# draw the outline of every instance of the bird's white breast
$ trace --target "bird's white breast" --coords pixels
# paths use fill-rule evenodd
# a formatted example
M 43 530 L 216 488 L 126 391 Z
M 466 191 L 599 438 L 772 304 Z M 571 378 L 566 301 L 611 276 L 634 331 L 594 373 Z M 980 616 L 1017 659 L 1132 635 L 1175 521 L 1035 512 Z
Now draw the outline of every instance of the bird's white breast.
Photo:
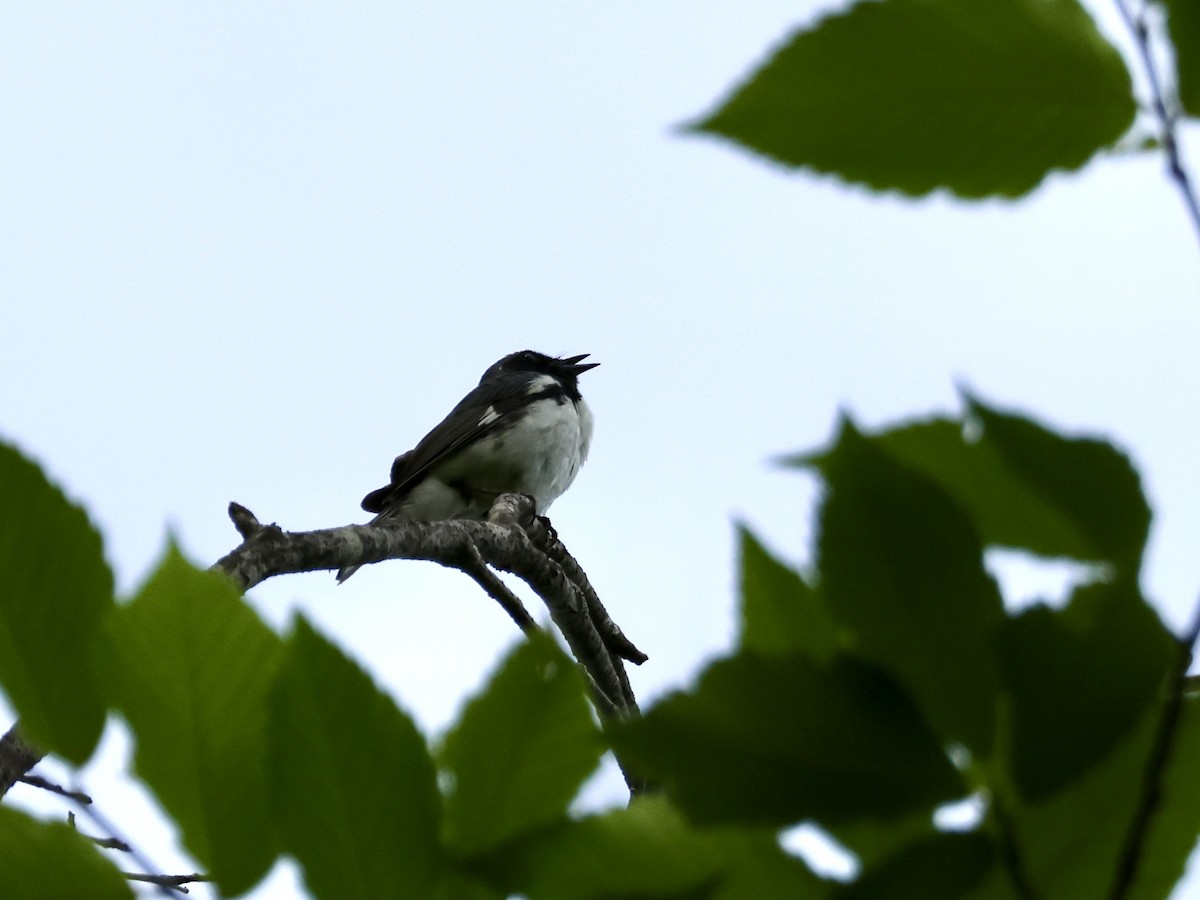
M 498 438 L 503 443 L 504 451 L 522 470 L 522 492 L 531 494 L 536 499 L 539 514 L 543 513 L 573 482 L 589 451 L 593 427 L 592 413 L 583 400 L 574 402 L 566 398 L 562 403 L 547 399 L 536 402 L 527 411 L 521 422 Z
M 405 517 L 428 519 L 465 517 L 472 518 L 484 515 L 498 493 L 511 491 L 533 495 L 540 515 L 571 485 L 588 454 L 593 430 L 593 416 L 585 402 L 560 395 L 534 400 L 510 427 L 500 427 L 439 465 L 410 492 Z M 530 382 L 530 396 L 558 385 L 552 377 L 542 375 Z M 488 407 L 481 416 L 480 426 L 486 426 L 498 418 L 496 407 Z

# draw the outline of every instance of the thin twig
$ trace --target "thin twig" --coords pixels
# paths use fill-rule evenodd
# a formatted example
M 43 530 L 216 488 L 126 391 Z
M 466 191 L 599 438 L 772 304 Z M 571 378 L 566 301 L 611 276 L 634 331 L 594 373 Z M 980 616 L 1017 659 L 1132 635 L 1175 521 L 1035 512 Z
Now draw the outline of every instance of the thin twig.
M 105 832 L 113 839 L 125 844 L 127 851 L 138 865 L 148 872 L 157 868 L 148 859 L 143 853 L 122 838 L 115 827 L 100 811 L 95 804 L 78 804 L 81 814 L 89 819 L 100 831 Z M 157 886 L 159 893 L 167 898 L 172 896 L 171 890 L 178 890 L 187 894 L 186 890 L 163 882 L 151 880 L 159 876 L 150 876 L 142 877 L 126 873 L 126 877 L 135 880 L 146 881 Z M 77 789 L 73 793 L 87 794 Z M 168 879 L 175 876 L 161 876 Z M 191 877 L 186 880 L 196 880 Z
M 124 841 L 118 838 L 112 837 L 104 838 L 87 834 L 79 831 L 80 836 L 93 843 L 98 847 L 115 851 L 128 853 L 132 852 L 132 847 Z
M 63 796 L 83 805 L 89 804 L 93 801 L 88 795 L 67 789 L 40 776 L 34 775 L 25 775 L 16 780 L 40 789 Z
M 585 600 L 588 616 L 610 654 L 612 667 L 617 678 L 621 696 L 620 708 L 624 715 L 638 715 L 640 711 L 622 659 L 641 665 L 649 658 L 627 638 L 611 618 L 583 569 L 561 541 L 549 520 L 544 517 L 535 517 L 532 521 L 521 523 L 537 547 L 558 565 Z
M 1167 685 L 1167 695 L 1143 776 L 1139 802 L 1118 860 L 1116 872 L 1108 900 L 1121 900 L 1128 895 L 1134 886 L 1144 846 L 1149 836 L 1153 819 L 1162 804 L 1163 783 L 1170 760 L 1182 713 L 1187 681 L 1187 673 L 1194 656 L 1197 642 L 1200 638 L 1200 601 L 1198 601 L 1187 630 L 1176 642 L 1178 657 L 1175 668 Z
M 166 891 L 175 891 L 185 894 L 190 893 L 184 885 L 190 883 L 207 882 L 211 879 L 197 873 L 189 875 L 154 875 L 142 873 L 121 872 L 123 876 L 129 880 L 153 884 Z
M 1160 139 L 1166 158 L 1168 175 L 1175 182 L 1191 220 L 1196 236 L 1200 240 L 1200 205 L 1184 162 L 1175 126 L 1177 115 L 1168 109 L 1161 78 L 1154 57 L 1144 10 L 1134 13 L 1126 0 L 1113 0 L 1132 35 L 1146 72 L 1151 94 L 1151 103 L 1160 131 Z
M 463 558 L 460 562 L 460 568 L 474 580 L 490 596 L 497 601 L 504 610 L 523 632 L 528 635 L 539 630 L 534 620 L 519 599 L 487 564 L 474 543 L 467 543 L 463 549 Z
M 554 561 L 558 564 L 583 594 L 588 605 L 589 612 L 606 645 L 622 658 L 640 666 L 650 658 L 633 644 L 610 617 L 579 563 L 558 538 L 556 531 L 546 517 L 537 517 L 527 530 L 536 544 Z

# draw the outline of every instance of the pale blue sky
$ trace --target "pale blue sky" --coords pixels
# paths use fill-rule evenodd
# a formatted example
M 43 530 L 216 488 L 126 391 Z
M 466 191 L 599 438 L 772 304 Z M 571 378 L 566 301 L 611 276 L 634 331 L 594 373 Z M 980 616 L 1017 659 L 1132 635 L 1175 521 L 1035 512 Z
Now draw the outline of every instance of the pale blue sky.
M 0 289 L 7 327 L 0 339 L 0 432 L 37 457 L 99 520 L 122 590 L 140 583 L 173 530 L 192 559 L 207 565 L 237 543 L 223 509 L 231 498 L 291 530 L 363 520 L 357 502 L 498 356 L 517 349 L 590 354 L 603 365 L 581 381 L 598 420 L 592 458 L 552 518 L 623 628 L 652 657 L 632 678 L 644 701 L 685 683 L 734 638 L 735 520 L 746 519 L 785 557 L 804 560 L 816 496 L 812 481 L 768 466 L 771 455 L 821 444 L 844 408 L 867 426 L 956 407 L 956 383 L 1067 428 L 1110 434 L 1136 458 L 1157 516 L 1144 584 L 1176 627 L 1200 588 L 1196 334 L 1200 333 L 1200 253 L 1157 157 L 1098 161 L 1078 175 L 1055 175 L 1029 200 L 1011 203 L 876 197 L 826 178 L 790 174 L 715 142 L 678 136 L 673 126 L 707 109 L 796 23 L 815 14 L 815 2 L 651 4 L 27 3 L 0 8 Z M 253 593 L 254 604 L 277 624 L 301 608 L 376 676 L 430 733 L 442 728 L 515 637 L 510 621 L 462 577 L 419 563 L 389 563 L 361 573 L 340 589 L 324 574 L 280 578 Z M 95 771 L 86 780 L 106 811 L 167 870 L 190 870 L 127 790 Z M 611 771 L 591 788 L 592 802 L 617 802 L 621 786 Z M 111 736 L 101 769 L 119 764 L 119 736 Z M 283 874 L 258 896 L 290 894 Z

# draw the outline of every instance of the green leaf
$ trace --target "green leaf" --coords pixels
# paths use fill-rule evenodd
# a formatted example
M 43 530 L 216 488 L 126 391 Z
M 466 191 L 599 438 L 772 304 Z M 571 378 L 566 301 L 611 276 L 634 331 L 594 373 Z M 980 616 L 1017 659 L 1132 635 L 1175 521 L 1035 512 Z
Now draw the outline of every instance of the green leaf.
M 303 867 L 307 886 L 316 897 L 339 900 L 429 897 L 438 891 L 440 810 L 433 763 L 418 729 L 362 670 L 311 628 L 305 618 L 297 616 L 270 699 L 268 746 L 270 751 L 269 786 L 276 827 L 286 847 Z
M 1099 150 L 1119 139 L 1134 121 L 1135 109 L 1130 76 L 1119 53 L 1104 39 L 1077 0 L 890 0 L 858 3 L 796 33 L 715 112 L 690 128 L 724 137 L 786 165 L 807 167 L 871 186 L 920 196 L 943 186 L 961 197 L 1019 196 L 1030 192 L 1052 169 L 1079 169 Z
M 776 896 L 802 900 L 824 897 L 824 885 L 800 862 L 784 856 L 773 836 L 739 829 L 698 829 L 689 825 L 662 796 L 641 797 L 627 807 L 527 834 L 480 862 L 482 869 L 508 894 L 518 893 L 536 900 L 593 900 L 604 898 L 753 897 L 769 900 Z M 765 886 L 765 892 L 731 893 L 739 886 Z
M 1146 789 L 1146 763 L 1159 726 L 1159 709 L 1150 709 L 1106 757 L 1065 788 L 1036 803 L 1014 810 L 1017 850 L 1040 897 L 1069 899 L 1110 896 L 1118 860 L 1125 847 L 1139 802 Z M 1149 824 L 1133 884 L 1127 896 L 1131 900 L 1159 900 L 1168 896 L 1184 871 L 1200 830 L 1200 700 L 1185 700 L 1180 724 L 1162 780 L 1162 793 Z
M 1012 810 L 1017 852 L 1039 897 L 1071 900 L 1110 896 L 1118 860 L 1125 847 L 1137 808 L 1146 787 L 1147 760 L 1159 726 L 1159 710 L 1151 709 L 1104 759 L 1071 784 L 1042 801 Z M 1133 884 L 1126 896 L 1131 900 L 1159 900 L 1168 896 L 1182 874 L 1196 842 L 1200 817 L 1200 710 L 1195 699 L 1187 701 L 1162 783 L 1162 795 L 1150 821 Z
M 448 846 L 467 856 L 491 847 L 532 828 L 564 817 L 567 805 L 589 773 L 594 770 L 603 749 L 587 703 L 580 674 L 549 636 L 542 634 L 521 643 L 497 671 L 483 693 L 467 705 L 457 726 L 447 735 L 440 759 L 452 786 L 445 801 L 444 831 Z
M 49 483 L 39 467 L 10 446 L 0 445 L 0 616 L 0 684 L 20 716 L 23 729 L 33 742 L 80 765 L 90 756 L 104 727 L 105 705 L 93 673 L 93 654 L 105 615 L 113 606 L 113 577 L 103 557 L 101 538 L 82 509 L 68 501 L 57 487 Z
M 1067 786 L 1040 801 L 1012 810 L 1015 843 L 1014 852 L 1020 856 L 1024 868 L 1039 897 L 1086 900 L 1109 896 L 1117 862 L 1126 840 L 1142 788 L 1146 761 L 1157 723 L 1157 711 L 1150 711 L 1105 758 Z
M 1059 612 L 1039 605 L 1006 622 L 998 638 L 1001 680 L 1012 705 L 1011 764 L 1015 781 L 1024 796 L 1037 801 L 1069 783 L 1105 756 L 1158 701 L 1166 673 L 1175 655 L 1171 638 L 1156 615 L 1132 585 L 1098 583 L 1077 588 L 1068 608 Z
M 731 858 L 724 877 L 714 896 L 714 900 L 802 900 L 826 898 L 831 895 L 830 883 L 819 878 L 800 860 L 785 852 L 773 836 L 758 838 L 752 834 L 746 834 L 739 840 L 730 839 Z
M 773 557 L 746 527 L 739 530 L 741 549 L 742 625 L 741 646 L 765 655 L 776 655 L 799 651 L 819 662 L 829 662 L 837 647 L 836 630 L 818 595 L 795 570 Z
M 983 757 L 991 751 L 996 680 L 990 637 L 1003 612 L 998 590 L 983 566 L 982 545 L 968 516 L 933 480 L 902 466 L 845 422 L 835 447 L 819 463 L 828 487 L 821 513 L 818 546 L 822 596 L 830 614 L 849 635 L 856 653 L 890 670 L 908 689 L 946 742 L 961 742 Z
M 935 481 L 967 511 L 985 544 L 1023 549 L 1045 557 L 1067 557 L 1080 560 L 1099 560 L 1103 556 L 1079 523 L 1006 465 L 1005 458 L 993 443 L 981 439 L 966 441 L 963 422 L 944 419 L 932 419 L 895 428 L 871 437 L 876 443 L 897 459 Z
M 1175 53 L 1179 99 L 1185 112 L 1192 117 L 1200 117 L 1200 4 L 1193 0 L 1165 0 L 1167 11 L 1167 25 Z
M 673 694 L 639 720 L 629 722 L 612 735 L 613 743 L 636 768 L 664 785 L 696 823 L 734 822 L 781 825 L 812 817 L 829 826 L 863 817 L 893 817 L 915 809 L 928 809 L 966 793 L 959 775 L 943 754 L 941 743 L 903 691 L 882 672 L 846 659 L 822 668 L 804 657 L 760 657 L 744 652 L 711 665 L 692 694 Z
M 1163 777 L 1161 798 L 1149 826 L 1129 900 L 1151 900 L 1169 895 L 1172 887 L 1181 879 L 1200 832 L 1200 700 L 1189 698 L 1184 701 L 1181 715 Z M 1135 771 L 1128 776 L 1131 781 L 1144 783 L 1144 777 Z
M 443 872 L 443 876 L 438 886 L 438 892 L 433 900 L 507 900 L 507 894 L 483 883 L 475 877 L 453 869 L 448 869 Z
M 902 817 L 884 821 L 873 819 L 862 819 L 828 829 L 830 835 L 843 847 L 854 855 L 863 869 L 869 869 L 902 850 L 906 846 L 933 836 L 936 832 L 933 819 L 928 810 L 922 809 Z
M 961 900 L 1027 900 L 1027 897 L 1018 896 L 1013 887 L 1011 875 L 1000 865 L 995 865 L 986 872 L 978 885 L 973 889 L 961 895 Z M 1055 898 L 1055 900 L 1066 900 L 1066 898 Z
M 870 436 L 870 440 L 900 462 L 940 485 L 968 514 L 985 544 L 1020 548 L 1039 555 L 1108 563 L 1136 573 L 1149 527 L 1150 513 L 1137 474 L 1127 457 L 1109 443 L 1094 438 L 1066 438 L 1029 419 L 991 408 L 968 396 L 970 425 L 943 417 L 913 422 Z M 783 464 L 800 467 L 824 466 L 828 452 L 785 456 Z M 963 431 L 973 432 L 968 440 Z
M 954 900 L 975 887 L 997 860 L 995 850 L 988 837 L 975 833 L 943 832 L 931 835 L 910 845 L 864 873 L 855 881 L 842 887 L 834 896 L 839 900 L 888 900 L 899 897 L 920 898 L 924 900 Z
M 518 892 L 534 899 L 587 900 L 606 897 L 674 893 L 712 884 L 720 873 L 723 854 L 721 837 L 693 831 L 661 796 L 636 799 L 629 807 L 555 826 L 522 838 L 485 860 L 484 868 L 509 894 Z
M 1107 561 L 1129 576 L 1137 575 L 1148 534 L 1151 512 L 1142 491 L 1138 475 L 1126 456 L 1105 441 L 1088 438 L 1067 439 L 1028 419 L 989 408 L 975 398 L 968 398 L 969 411 L 983 427 L 980 442 L 1001 458 L 1006 469 L 1069 522 L 1092 549 L 1089 558 Z
M 50 898 L 87 898 L 91 900 L 133 900 L 134 894 L 117 868 L 91 843 L 66 824 L 41 822 L 13 809 L 0 806 L 0 895 L 7 900 L 46 900 Z
M 267 807 L 265 738 L 266 698 L 280 655 L 281 641 L 241 599 L 238 592 L 224 576 L 196 569 L 173 547 L 131 604 L 119 609 L 110 619 L 107 670 L 114 702 L 126 717 L 136 741 L 135 769 L 180 826 L 184 843 L 215 880 L 223 894 L 237 894 L 249 889 L 271 868 L 277 852 Z

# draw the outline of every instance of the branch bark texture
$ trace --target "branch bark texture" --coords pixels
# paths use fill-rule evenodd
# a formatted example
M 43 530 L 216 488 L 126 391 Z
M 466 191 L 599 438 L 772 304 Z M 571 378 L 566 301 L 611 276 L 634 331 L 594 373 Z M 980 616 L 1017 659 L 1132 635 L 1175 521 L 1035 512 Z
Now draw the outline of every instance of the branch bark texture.
M 580 565 L 567 550 L 546 518 L 537 517 L 530 497 L 504 493 L 497 498 L 486 521 L 458 520 L 431 522 L 386 521 L 375 525 L 353 525 L 307 532 L 287 532 L 275 525 L 262 525 L 250 511 L 234 502 L 228 512 L 244 542 L 212 567 L 229 575 L 243 592 L 275 575 L 342 568 L 394 559 L 428 560 L 465 572 L 495 599 L 525 633 L 538 627 L 520 601 L 496 575 L 496 571 L 508 572 L 524 580 L 544 603 L 588 680 L 596 709 L 603 719 L 619 719 L 639 712 L 622 660 L 640 664 L 648 658 L 626 637 L 610 617 Z M 639 778 L 625 772 L 632 792 L 646 788 Z

